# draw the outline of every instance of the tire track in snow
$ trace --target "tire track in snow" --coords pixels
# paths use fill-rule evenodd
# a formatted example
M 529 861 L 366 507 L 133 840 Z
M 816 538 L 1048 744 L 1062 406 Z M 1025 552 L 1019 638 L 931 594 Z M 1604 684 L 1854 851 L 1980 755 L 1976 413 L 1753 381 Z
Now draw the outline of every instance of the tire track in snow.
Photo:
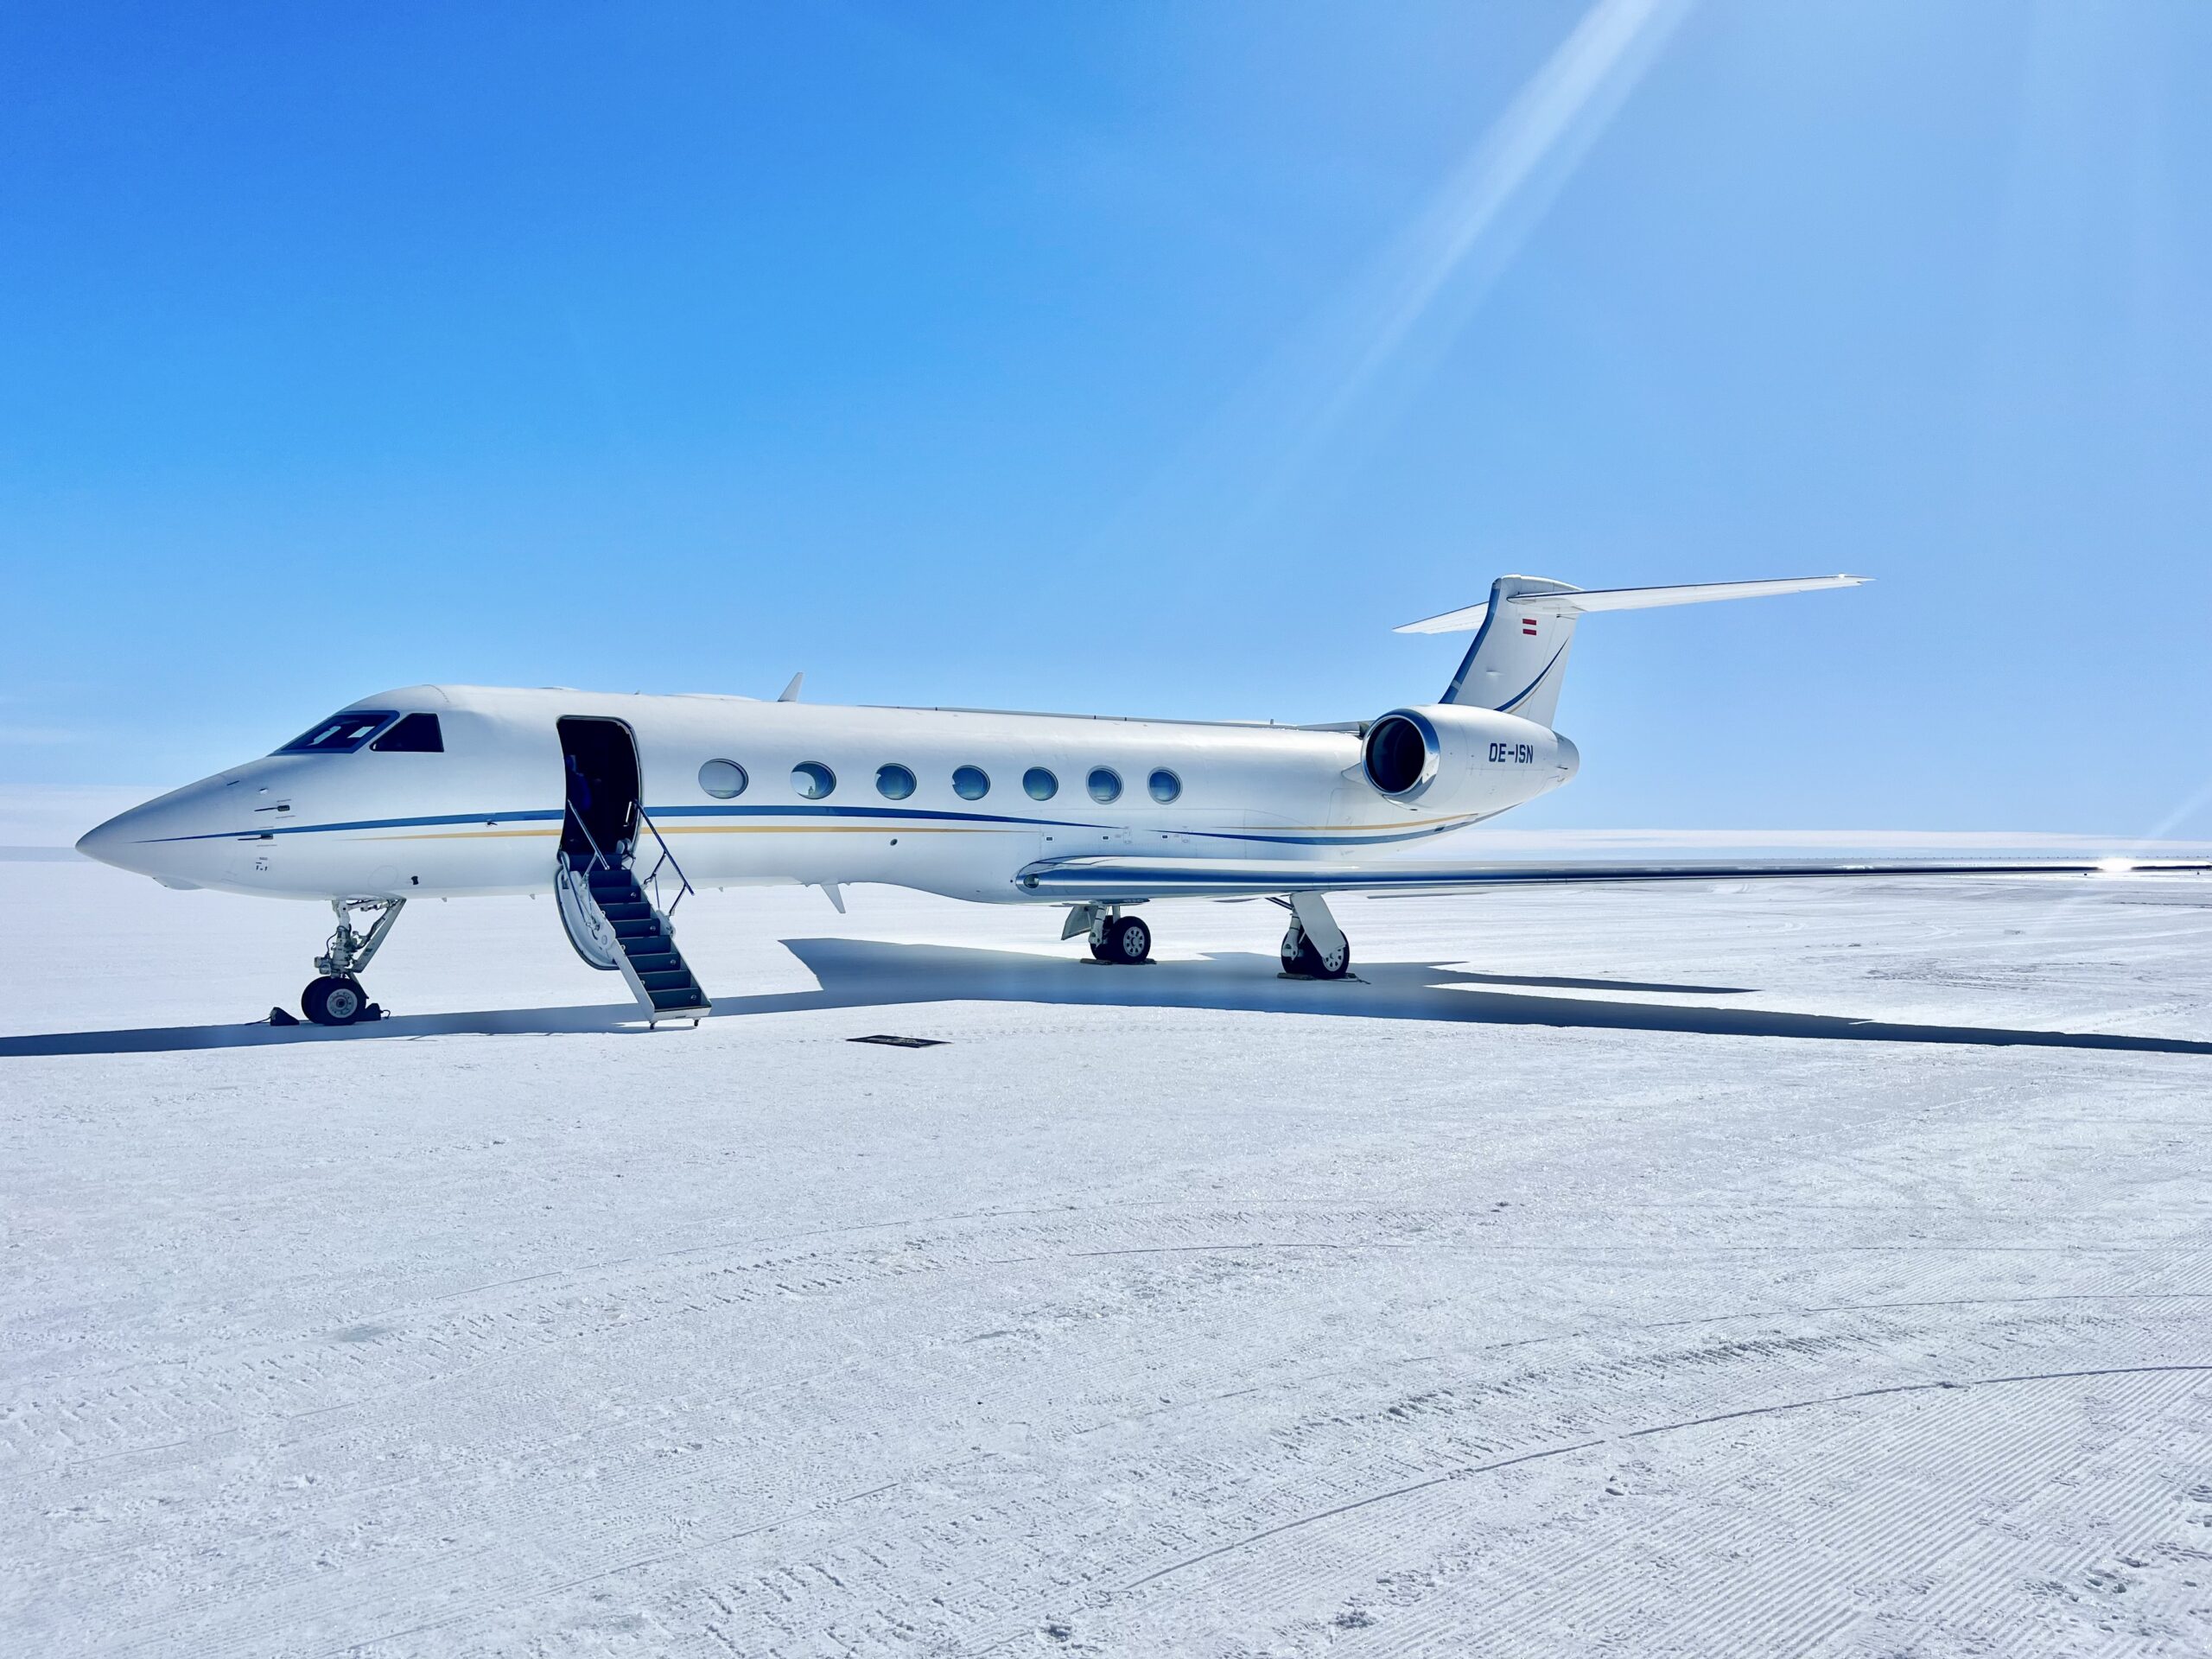
M 2048 1397 L 1984 1414 L 1958 1433 L 1948 1410 L 1923 1409 L 1897 1422 L 1885 1417 L 1872 1464 L 1856 1473 L 1852 1497 L 1865 1494 L 1871 1503 L 1842 1497 L 1793 1529 L 1789 1547 L 1761 1574 L 1759 1596 L 1726 1595 L 1724 1588 L 1737 1574 L 1700 1540 L 1700 1562 L 1678 1580 L 1681 1612 L 1673 1626 L 1649 1633 L 1660 1643 L 1692 1643 L 1713 1651 L 1785 1651 L 1796 1621 L 1821 1611 L 1844 1613 L 1852 1623 L 1861 1615 L 1840 1561 L 1878 1555 L 1891 1577 L 1908 1582 L 1927 1582 L 1977 1534 L 1976 1521 L 2016 1509 L 2044 1486 L 2054 1464 L 2063 1468 L 2082 1439 L 2079 1397 L 2052 1389 Z M 2196 1385 L 2195 1376 L 2145 1375 L 2126 1379 L 2172 1392 Z M 1751 1529 L 1738 1523 L 1732 1542 L 1746 1542 Z M 1840 1597 L 1844 1608 L 1821 1609 L 1823 1597 Z M 2001 1446 L 2015 1454 L 1999 1460 L 1990 1454 Z
M 1121 1586 L 1117 1593 L 1125 1594 L 1198 1564 L 1310 1525 L 1440 1484 L 1605 1446 L 1625 1444 L 1647 1437 L 1679 1433 L 1736 1421 L 1894 1395 L 2145 1373 L 2212 1374 L 2212 1363 L 2092 1369 L 1897 1384 L 1713 1414 L 1606 1434 L 1459 1468 L 1305 1515 L 1169 1564 Z

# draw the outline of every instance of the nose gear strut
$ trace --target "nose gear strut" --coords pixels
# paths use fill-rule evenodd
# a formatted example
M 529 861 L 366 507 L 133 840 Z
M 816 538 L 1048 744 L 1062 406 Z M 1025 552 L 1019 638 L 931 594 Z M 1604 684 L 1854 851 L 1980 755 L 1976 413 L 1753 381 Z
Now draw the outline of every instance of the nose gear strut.
M 315 963 L 319 976 L 302 991 L 302 1009 L 310 1021 L 319 1025 L 340 1026 L 383 1018 L 383 1010 L 367 1000 L 359 978 L 391 931 L 406 901 L 404 898 L 334 899 L 330 900 L 338 925 Z M 356 931 L 350 918 L 353 912 L 375 912 L 376 918 L 365 935 Z

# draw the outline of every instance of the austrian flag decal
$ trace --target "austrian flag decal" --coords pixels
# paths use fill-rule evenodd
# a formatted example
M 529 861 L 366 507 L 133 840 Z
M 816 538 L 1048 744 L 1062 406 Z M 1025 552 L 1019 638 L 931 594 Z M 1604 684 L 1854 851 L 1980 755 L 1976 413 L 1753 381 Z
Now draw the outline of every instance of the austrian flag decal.
M 1537 620 L 1532 616 L 1524 616 L 1522 620 L 1522 632 L 1525 636 L 1535 637 L 1538 632 Z

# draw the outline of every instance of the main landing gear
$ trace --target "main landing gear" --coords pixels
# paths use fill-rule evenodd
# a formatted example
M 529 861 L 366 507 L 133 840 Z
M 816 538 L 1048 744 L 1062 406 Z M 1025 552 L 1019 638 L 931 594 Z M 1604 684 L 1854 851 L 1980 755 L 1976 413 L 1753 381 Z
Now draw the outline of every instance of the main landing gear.
M 391 931 L 404 905 L 405 899 L 334 899 L 331 901 L 338 926 L 315 963 L 319 976 L 309 983 L 302 995 L 302 1010 L 310 1022 L 325 1026 L 341 1026 L 382 1018 L 382 1009 L 367 999 L 359 977 Z M 351 912 L 376 912 L 376 918 L 365 935 L 357 931 L 351 922 Z
M 1089 905 L 1072 906 L 1062 938 L 1071 938 L 1088 926 L 1090 948 L 1095 961 L 1112 965 L 1135 965 L 1151 960 L 1152 938 L 1148 926 L 1139 918 L 1122 915 L 1118 906 Z
M 1282 939 L 1279 954 L 1283 974 L 1290 977 L 1335 981 L 1351 976 L 1351 953 L 1347 938 L 1337 925 L 1322 893 L 1308 893 L 1274 900 L 1292 912 L 1292 921 Z M 1148 925 L 1136 917 L 1122 915 L 1119 906 L 1098 903 L 1071 906 L 1061 937 L 1071 939 L 1088 928 L 1090 953 L 1098 963 L 1125 965 L 1149 962 L 1153 940 Z
M 1319 893 L 1300 893 L 1281 902 L 1293 912 L 1293 919 L 1281 943 L 1280 957 L 1284 975 L 1294 977 L 1329 980 L 1343 979 L 1351 974 L 1351 962 L 1349 941 L 1335 923 L 1324 898 Z
M 1093 957 L 1101 963 L 1125 965 L 1142 963 L 1150 960 L 1152 938 L 1147 924 L 1136 917 L 1117 917 L 1095 924 L 1091 932 L 1090 947 Z

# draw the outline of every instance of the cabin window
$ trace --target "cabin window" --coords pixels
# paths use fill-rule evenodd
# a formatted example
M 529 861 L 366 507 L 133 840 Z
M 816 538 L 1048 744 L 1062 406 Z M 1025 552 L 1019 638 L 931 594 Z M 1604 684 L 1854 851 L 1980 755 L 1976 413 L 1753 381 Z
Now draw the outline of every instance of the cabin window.
M 1179 778 L 1173 772 L 1162 768 L 1152 771 L 1148 781 L 1148 791 L 1154 801 L 1162 804 L 1171 804 L 1179 798 L 1182 786 Z
M 724 759 L 715 759 L 704 763 L 698 772 L 698 783 L 704 792 L 718 799 L 729 799 L 743 793 L 750 781 L 745 767 L 736 762 Z
M 414 713 L 404 715 L 394 726 L 375 739 L 371 746 L 373 751 L 382 753 L 444 753 L 439 716 L 428 713 Z
M 794 791 L 804 798 L 815 800 L 827 798 L 836 788 L 836 776 L 830 767 L 820 763 L 806 762 L 795 766 L 791 775 Z
M 1040 802 L 1051 800 L 1057 794 L 1058 780 L 1053 772 L 1045 767 L 1031 767 L 1024 773 L 1023 783 L 1025 791 L 1031 798 Z
M 1113 803 L 1119 798 L 1122 789 L 1122 780 L 1118 773 L 1110 768 L 1102 766 L 1091 769 L 1087 780 L 1088 791 L 1093 800 L 1102 804 Z
M 912 770 L 902 765 L 888 764 L 880 767 L 876 776 L 876 785 L 881 796 L 893 800 L 904 800 L 913 794 L 917 785 L 916 777 Z
M 277 753 L 350 753 L 358 750 L 397 716 L 395 711 L 346 711 L 320 723 L 280 749 Z
M 963 799 L 971 801 L 979 800 L 988 794 L 990 786 L 988 776 L 980 768 L 971 766 L 963 766 L 954 772 L 952 780 L 955 791 Z

